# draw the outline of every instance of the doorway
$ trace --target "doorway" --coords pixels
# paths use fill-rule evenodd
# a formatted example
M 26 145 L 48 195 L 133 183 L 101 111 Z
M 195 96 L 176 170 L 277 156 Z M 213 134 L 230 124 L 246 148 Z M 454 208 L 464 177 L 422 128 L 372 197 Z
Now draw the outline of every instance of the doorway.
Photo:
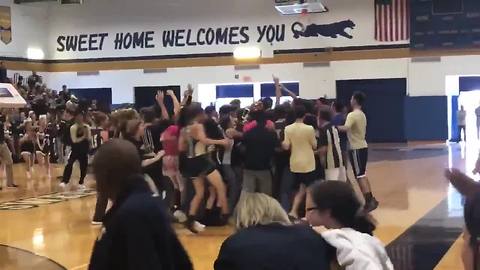
M 466 134 L 459 134 L 461 130 L 457 130 L 457 134 L 458 138 L 464 138 L 461 136 L 465 136 L 466 141 L 474 141 L 478 140 L 477 127 L 477 119 L 475 112 L 476 108 L 478 108 L 480 104 L 480 90 L 473 91 L 461 91 L 458 97 L 458 107 L 453 109 L 454 112 L 457 112 L 462 106 L 466 112 Z

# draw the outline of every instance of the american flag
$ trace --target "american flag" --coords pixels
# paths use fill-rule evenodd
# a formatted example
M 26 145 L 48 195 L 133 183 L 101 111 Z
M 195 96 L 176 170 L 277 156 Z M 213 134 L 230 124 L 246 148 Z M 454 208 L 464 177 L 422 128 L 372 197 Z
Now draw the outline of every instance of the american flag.
M 410 13 L 409 0 L 375 0 L 375 40 L 383 42 L 390 42 L 406 40 L 410 39 Z

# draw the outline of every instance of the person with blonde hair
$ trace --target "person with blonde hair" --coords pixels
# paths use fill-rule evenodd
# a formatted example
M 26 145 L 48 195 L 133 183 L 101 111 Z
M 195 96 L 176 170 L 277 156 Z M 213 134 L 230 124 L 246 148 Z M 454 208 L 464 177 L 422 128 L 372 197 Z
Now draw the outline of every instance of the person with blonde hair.
M 234 214 L 235 218 L 235 226 L 237 229 L 241 229 L 259 225 L 267 225 L 272 223 L 276 223 L 284 225 L 290 225 L 291 223 L 286 213 L 278 202 L 271 197 L 263 193 L 255 193 L 243 192 L 241 196 Z
M 292 270 L 296 269 L 311 270 L 325 270 L 330 269 L 330 262 L 334 255 L 334 250 L 326 243 L 324 239 L 311 228 L 307 226 L 291 225 L 287 214 L 276 200 L 265 194 L 243 192 L 240 198 L 234 216 L 237 232 L 224 241 L 217 259 L 214 265 L 214 270 L 256 270 L 273 269 Z

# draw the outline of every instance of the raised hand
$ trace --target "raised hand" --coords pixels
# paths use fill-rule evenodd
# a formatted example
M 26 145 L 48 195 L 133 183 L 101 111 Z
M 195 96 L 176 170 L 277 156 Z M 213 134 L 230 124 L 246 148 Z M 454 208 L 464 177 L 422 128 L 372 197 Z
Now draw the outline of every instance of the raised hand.
M 451 168 L 453 169 L 446 169 L 444 173 L 444 175 L 448 180 L 453 181 L 451 180 L 456 180 L 460 178 L 466 176 L 461 171 L 455 168 Z
M 184 96 L 187 97 L 192 95 L 194 91 L 194 90 L 191 84 L 188 84 L 187 89 L 184 93 Z
M 160 90 L 158 90 L 155 98 L 158 103 L 163 103 L 164 99 L 164 92 Z
M 279 78 L 272 74 L 272 77 L 275 84 L 279 84 L 279 80 L 280 82 Z
M 173 90 L 167 90 L 166 94 L 169 96 L 174 96 L 175 95 Z

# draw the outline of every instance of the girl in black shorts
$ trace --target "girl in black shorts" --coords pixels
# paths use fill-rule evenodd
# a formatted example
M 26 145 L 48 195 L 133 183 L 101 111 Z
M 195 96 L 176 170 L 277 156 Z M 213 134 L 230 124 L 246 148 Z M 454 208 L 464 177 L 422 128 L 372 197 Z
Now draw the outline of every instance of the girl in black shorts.
M 30 120 L 25 120 L 24 127 L 25 131 L 23 136 L 20 141 L 21 155 L 24 161 L 26 174 L 28 179 L 31 179 L 31 174 L 33 170 L 34 161 L 35 147 L 36 137 L 36 133 L 32 125 L 33 122 Z
M 206 178 L 215 189 L 218 196 L 217 206 L 221 208 L 223 217 L 226 218 L 229 212 L 225 185 L 220 174 L 216 169 L 215 163 L 211 159 L 207 149 L 207 145 L 220 145 L 228 148 L 230 143 L 228 139 L 218 140 L 213 140 L 206 137 L 202 121 L 206 118 L 202 107 L 191 105 L 182 109 L 179 121 L 179 125 L 181 129 L 179 142 L 180 158 L 180 171 L 184 177 L 191 179 L 195 190 L 195 194 L 190 203 L 189 215 L 185 225 L 188 229 L 194 233 L 198 233 L 194 226 L 197 213 L 204 196 L 205 188 L 204 178 Z
M 39 166 L 44 166 L 46 170 L 44 174 L 50 177 L 50 156 L 53 152 L 53 143 L 50 137 L 50 132 L 47 128 L 47 116 L 42 114 L 39 118 L 38 124 L 39 124 L 35 142 L 35 155 Z

